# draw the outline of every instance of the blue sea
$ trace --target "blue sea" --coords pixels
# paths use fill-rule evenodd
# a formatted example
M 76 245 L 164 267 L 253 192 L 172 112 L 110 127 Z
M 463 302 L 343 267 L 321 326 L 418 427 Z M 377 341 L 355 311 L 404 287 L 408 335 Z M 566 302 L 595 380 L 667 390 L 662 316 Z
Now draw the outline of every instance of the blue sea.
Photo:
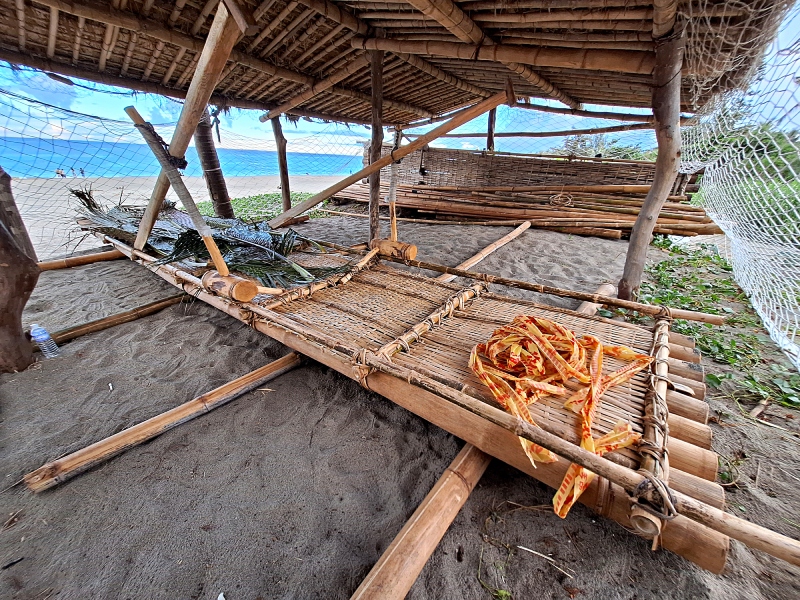
M 37 177 L 56 177 L 56 169 L 62 169 L 67 176 L 80 175 L 81 168 L 85 177 L 118 177 L 157 176 L 161 170 L 149 147 L 143 144 L 28 138 L 0 138 L 0 166 L 14 178 Z M 362 155 L 319 154 L 288 152 L 289 172 L 294 175 L 320 175 L 343 176 L 356 172 L 362 168 Z M 272 151 L 226 149 L 217 148 L 222 170 L 226 177 L 273 175 L 278 175 L 277 153 Z M 183 173 L 188 176 L 198 176 L 202 173 L 194 147 L 189 147 L 186 156 L 189 166 Z

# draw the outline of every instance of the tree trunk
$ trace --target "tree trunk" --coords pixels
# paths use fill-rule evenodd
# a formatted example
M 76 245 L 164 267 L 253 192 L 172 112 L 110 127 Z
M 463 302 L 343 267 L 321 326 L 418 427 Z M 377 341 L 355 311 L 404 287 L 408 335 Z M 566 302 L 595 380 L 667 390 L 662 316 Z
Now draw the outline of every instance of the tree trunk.
M 11 188 L 11 177 L 0 166 L 0 222 L 4 223 L 12 237 L 25 254 L 35 262 L 39 262 L 34 248 L 14 200 Z
M 372 99 L 372 118 L 371 122 L 372 134 L 370 149 L 370 165 L 381 158 L 383 137 L 382 120 L 382 80 L 384 51 L 369 51 L 371 71 Z M 370 190 L 369 210 L 370 218 L 370 240 L 380 238 L 379 204 L 380 200 L 380 172 L 379 170 L 369 176 Z
M 40 273 L 35 258 L 29 255 L 22 245 L 31 244 L 20 218 L 18 225 L 8 224 L 8 216 L 12 213 L 19 217 L 11 193 L 10 176 L 0 168 L 0 248 L 0 372 L 14 372 L 24 370 L 33 362 L 32 346 L 24 334 L 22 326 L 22 312 L 37 282 Z M 16 230 L 16 234 L 21 240 L 15 239 L 12 227 Z M 22 226 L 22 232 L 17 228 Z
M 492 109 L 489 113 L 488 117 L 488 121 L 487 138 L 486 147 L 488 151 L 495 151 L 495 137 L 496 115 L 496 109 Z
M 291 209 L 291 197 L 287 155 L 287 141 L 283 134 L 279 116 L 275 116 L 271 121 L 277 150 L 279 171 L 281 185 L 282 211 L 286 211 Z
M 638 294 L 646 259 L 646 254 L 657 219 L 663 205 L 669 195 L 677 175 L 680 157 L 680 105 L 681 71 L 685 41 L 683 30 L 656 42 L 656 61 L 652 99 L 658 150 L 653 182 L 632 230 L 623 275 L 618 286 L 618 297 L 627 300 L 634 299 Z
M 196 149 L 203 172 L 204 177 L 212 202 L 215 214 L 219 217 L 226 218 L 234 218 L 234 213 L 214 143 L 212 122 L 207 108 L 201 117 L 194 135 Z

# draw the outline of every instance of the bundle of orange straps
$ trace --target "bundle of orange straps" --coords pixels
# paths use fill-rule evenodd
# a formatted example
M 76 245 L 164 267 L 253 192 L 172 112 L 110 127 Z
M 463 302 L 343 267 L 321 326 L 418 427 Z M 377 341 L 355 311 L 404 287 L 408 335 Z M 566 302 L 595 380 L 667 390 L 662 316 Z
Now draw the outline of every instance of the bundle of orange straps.
M 509 324 L 496 330 L 487 343 L 474 346 L 470 358 L 470 367 L 489 388 L 496 399 L 508 412 L 537 427 L 527 407 L 545 396 L 567 397 L 564 406 L 580 416 L 581 447 L 600 456 L 638 442 L 641 436 L 633 431 L 629 422 L 619 421 L 611 431 L 597 439 L 592 437 L 592 425 L 602 394 L 612 387 L 630 380 L 635 374 L 649 366 L 652 360 L 651 356 L 637 353 L 629 347 L 604 345 L 595 336 L 585 335 L 579 338 L 569 329 L 551 320 L 529 316 L 519 316 Z M 580 496 L 589 486 L 595 474 L 573 463 L 569 468 L 553 500 L 555 512 L 563 519 Z M 535 467 L 535 461 L 546 463 L 554 462 L 558 459 L 552 452 L 520 437 L 523 449 Z M 631 362 L 614 372 L 603 375 L 603 355 Z M 571 380 L 579 384 L 578 392 L 568 389 L 563 384 Z

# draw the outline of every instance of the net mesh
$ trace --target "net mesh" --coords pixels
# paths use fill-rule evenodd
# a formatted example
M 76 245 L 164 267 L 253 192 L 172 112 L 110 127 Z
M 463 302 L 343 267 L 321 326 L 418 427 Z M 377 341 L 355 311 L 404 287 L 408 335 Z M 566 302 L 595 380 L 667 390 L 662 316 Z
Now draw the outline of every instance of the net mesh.
M 721 247 L 733 265 L 736 280 L 747 294 L 774 339 L 800 369 L 800 351 L 797 336 L 800 325 L 800 175 L 800 80 L 798 74 L 800 50 L 800 11 L 796 7 L 786 15 L 776 39 L 767 49 L 762 63 L 746 86 L 716 98 L 699 113 L 690 125 L 682 129 L 682 173 L 702 172 L 700 191 L 695 197 L 725 232 L 728 239 Z M 768 20 L 755 3 L 750 7 L 756 19 Z M 689 55 L 691 60 L 702 60 L 694 49 Z M 697 86 L 714 85 L 708 79 Z M 736 65 L 728 65 L 735 72 Z
M 95 247 L 100 243 L 75 229 L 76 200 L 70 189 L 91 189 L 94 198 L 107 205 L 118 203 L 144 206 L 148 201 L 160 169 L 157 161 L 131 122 L 101 118 L 65 109 L 0 88 L 0 166 L 11 175 L 14 197 L 40 260 Z M 220 125 L 215 135 L 215 143 L 236 216 L 247 220 L 270 218 L 279 213 L 281 206 L 276 146 L 267 123 L 268 136 L 256 138 L 242 135 Z M 303 123 L 283 122 L 284 134 L 287 138 L 290 184 L 295 202 L 360 169 L 365 130 L 337 124 L 318 125 L 312 133 L 303 133 Z M 213 214 L 209 194 L 194 146 L 186 152 L 188 167 L 183 171 L 185 183 L 202 212 Z M 153 124 L 163 139 L 170 140 L 175 129 L 175 122 Z M 166 198 L 177 202 L 177 197 L 170 191 Z

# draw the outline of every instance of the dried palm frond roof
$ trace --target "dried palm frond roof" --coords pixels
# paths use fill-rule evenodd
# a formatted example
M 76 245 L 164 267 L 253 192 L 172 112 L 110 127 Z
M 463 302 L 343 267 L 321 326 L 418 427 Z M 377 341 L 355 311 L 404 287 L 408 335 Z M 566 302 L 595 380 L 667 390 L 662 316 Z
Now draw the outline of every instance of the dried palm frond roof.
M 384 49 L 384 123 L 407 123 L 441 115 L 504 89 L 509 78 L 519 96 L 554 99 L 574 108 L 583 103 L 649 107 L 655 37 L 668 32 L 675 21 L 687 30 L 683 108 L 693 110 L 717 93 L 742 85 L 754 70 L 789 3 L 785 0 L 757 0 L 753 2 L 656 0 L 655 5 L 641 0 L 436 0 L 383 1 L 361 0 L 238 0 L 253 15 L 258 26 L 255 34 L 241 37 L 216 88 L 212 102 L 222 105 L 264 109 L 352 122 L 370 121 L 370 74 L 365 49 Z M 65 75 L 176 97 L 184 97 L 219 0 L 112 0 L 106 4 L 90 0 L 0 0 L 0 59 Z

